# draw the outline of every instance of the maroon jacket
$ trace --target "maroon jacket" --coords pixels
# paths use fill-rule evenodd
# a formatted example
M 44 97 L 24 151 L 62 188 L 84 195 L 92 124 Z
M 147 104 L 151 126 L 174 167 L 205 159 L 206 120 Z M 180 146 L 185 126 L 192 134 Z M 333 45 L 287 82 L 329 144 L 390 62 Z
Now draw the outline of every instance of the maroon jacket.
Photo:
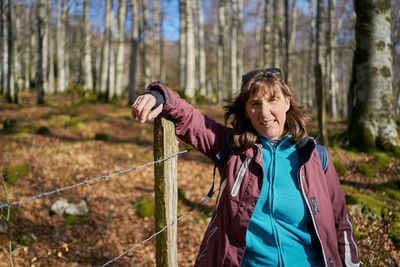
M 264 170 L 261 144 L 257 143 L 253 148 L 230 154 L 223 164 L 219 168 L 221 176 L 221 183 L 216 206 L 216 211 L 209 225 L 202 242 L 195 266 L 240 266 L 246 247 L 246 233 L 263 185 Z M 318 154 L 315 148 L 315 141 L 309 137 L 300 142 L 297 146 L 301 161 L 301 166 L 298 171 L 299 184 L 312 216 L 314 227 L 318 236 L 322 249 L 325 266 L 359 266 L 358 249 L 353 232 L 351 216 L 345 202 L 344 194 L 342 190 L 332 161 L 330 156 L 327 168 L 324 174 Z M 159 82 L 149 84 L 147 90 L 156 89 L 162 92 L 165 102 L 162 114 L 174 122 L 176 129 L 176 134 L 184 141 L 190 144 L 215 162 L 217 153 L 226 144 L 226 135 L 231 129 L 203 115 L 171 90 Z M 235 180 L 240 180 L 239 189 L 237 182 L 235 186 Z

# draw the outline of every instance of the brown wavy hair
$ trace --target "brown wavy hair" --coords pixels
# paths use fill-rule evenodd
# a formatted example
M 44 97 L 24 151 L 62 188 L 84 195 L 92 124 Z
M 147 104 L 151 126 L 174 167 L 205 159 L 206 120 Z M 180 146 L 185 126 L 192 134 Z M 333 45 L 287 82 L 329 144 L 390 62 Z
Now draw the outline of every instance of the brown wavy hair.
M 260 90 L 264 90 L 274 96 L 279 95 L 279 90 L 290 102 L 290 107 L 286 114 L 286 119 L 283 131 L 283 136 L 290 134 L 292 142 L 299 143 L 308 133 L 308 125 L 310 121 L 310 117 L 305 111 L 303 107 L 297 104 L 296 100 L 293 93 L 284 81 L 281 71 L 277 68 L 271 68 L 267 69 L 259 69 L 251 71 L 243 75 L 241 88 L 239 94 L 234 98 L 228 101 L 224 107 L 226 111 L 225 116 L 225 126 L 232 116 L 231 124 L 233 128 L 233 147 L 237 149 L 246 149 L 254 146 L 257 140 L 257 132 L 246 115 L 245 109 L 246 103 L 250 96 L 257 94 Z

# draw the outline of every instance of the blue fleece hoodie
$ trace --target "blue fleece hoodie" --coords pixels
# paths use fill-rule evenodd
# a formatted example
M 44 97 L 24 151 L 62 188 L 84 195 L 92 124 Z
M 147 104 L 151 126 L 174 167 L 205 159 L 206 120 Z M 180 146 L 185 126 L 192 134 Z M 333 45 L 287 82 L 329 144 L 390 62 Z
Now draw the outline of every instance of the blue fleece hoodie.
M 292 267 L 301 266 L 323 266 L 322 254 L 321 249 L 312 224 L 312 220 L 308 209 L 298 185 L 297 172 L 299 167 L 299 157 L 296 149 L 296 145 L 290 141 L 290 136 L 285 136 L 276 147 L 272 147 L 267 138 L 259 137 L 263 146 L 264 182 L 261 193 L 250 222 L 246 237 L 247 246 L 242 263 L 251 266 L 288 266 Z

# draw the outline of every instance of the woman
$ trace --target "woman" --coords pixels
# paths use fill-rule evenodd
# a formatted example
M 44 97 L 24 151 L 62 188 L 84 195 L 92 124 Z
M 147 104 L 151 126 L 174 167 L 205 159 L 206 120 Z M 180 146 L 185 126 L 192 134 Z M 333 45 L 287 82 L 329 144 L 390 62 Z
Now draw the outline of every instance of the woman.
M 149 85 L 145 94 L 139 97 L 132 106 L 132 116 L 142 122 L 152 119 L 161 114 L 172 119 L 176 127 L 176 133 L 181 139 L 190 144 L 216 162 L 216 155 L 226 144 L 228 139 L 231 152 L 219 167 L 221 182 L 215 213 L 205 234 L 194 266 L 359 266 L 358 249 L 354 237 L 350 216 L 332 160 L 328 157 L 327 166 L 321 166 L 321 160 L 316 149 L 316 141 L 307 136 L 307 123 L 310 119 L 297 104 L 291 91 L 285 83 L 279 69 L 272 68 L 263 70 L 254 70 L 242 76 L 241 92 L 226 107 L 225 121 L 232 119 L 232 129 L 220 124 L 201 114 L 177 94 L 158 82 Z

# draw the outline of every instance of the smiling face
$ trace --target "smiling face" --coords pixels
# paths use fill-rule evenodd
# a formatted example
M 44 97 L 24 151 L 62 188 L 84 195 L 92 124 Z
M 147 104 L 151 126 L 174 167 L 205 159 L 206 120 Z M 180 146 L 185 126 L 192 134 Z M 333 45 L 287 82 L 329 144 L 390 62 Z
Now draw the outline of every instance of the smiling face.
M 280 89 L 276 88 L 271 89 L 264 86 L 249 96 L 248 100 L 246 101 L 245 108 L 246 116 L 250 119 L 251 123 L 257 132 L 264 137 L 268 138 L 277 139 L 282 138 L 286 119 L 286 113 L 290 107 L 290 102 L 289 98 L 283 95 Z

